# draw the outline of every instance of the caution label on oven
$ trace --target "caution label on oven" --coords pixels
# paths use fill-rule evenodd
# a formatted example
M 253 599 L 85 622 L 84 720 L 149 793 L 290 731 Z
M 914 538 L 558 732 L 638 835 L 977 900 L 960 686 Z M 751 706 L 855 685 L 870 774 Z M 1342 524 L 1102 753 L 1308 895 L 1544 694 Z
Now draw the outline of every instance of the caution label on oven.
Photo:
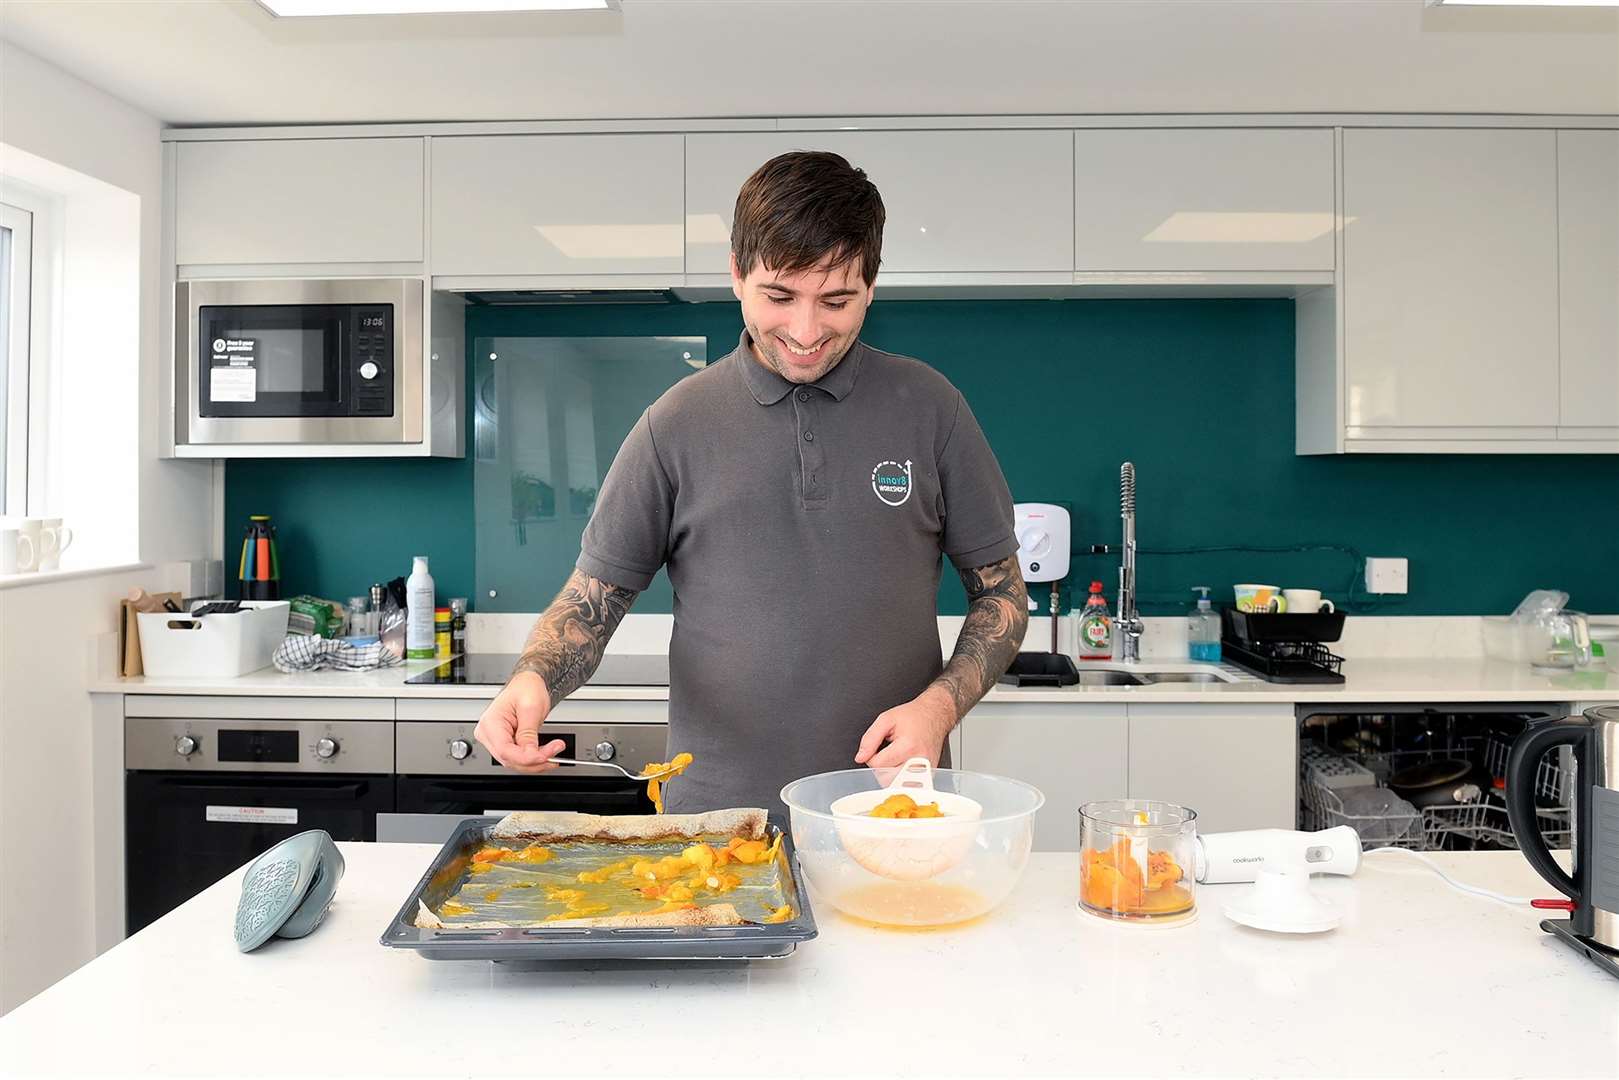
M 205 820 L 212 822 L 244 822 L 294 825 L 298 823 L 298 812 L 296 808 L 261 807 L 249 806 L 222 806 L 208 805 L 205 809 Z

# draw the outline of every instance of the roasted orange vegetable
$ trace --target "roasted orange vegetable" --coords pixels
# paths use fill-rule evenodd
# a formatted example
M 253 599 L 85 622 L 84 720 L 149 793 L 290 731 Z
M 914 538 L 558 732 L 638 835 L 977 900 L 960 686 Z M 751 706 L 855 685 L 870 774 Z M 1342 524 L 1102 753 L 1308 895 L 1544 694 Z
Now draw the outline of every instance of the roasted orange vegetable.
M 664 813 L 664 806 L 660 787 L 684 772 L 693 762 L 693 755 L 686 753 L 678 753 L 667 763 L 649 763 L 643 767 L 642 773 L 659 773 L 667 769 L 673 770 L 667 775 L 649 780 L 647 793 L 658 814 Z
M 1183 910 L 1190 906 L 1190 893 L 1174 884 L 1182 879 L 1183 872 L 1168 851 L 1148 852 L 1145 880 L 1140 866 L 1132 856 L 1129 841 L 1122 839 L 1107 849 L 1087 849 L 1082 852 L 1081 885 L 1083 899 L 1089 906 L 1122 914 L 1163 914 Z
M 919 804 L 907 794 L 896 794 L 888 797 L 881 803 L 870 811 L 867 816 L 879 818 L 902 819 L 935 818 L 944 816 L 936 802 Z

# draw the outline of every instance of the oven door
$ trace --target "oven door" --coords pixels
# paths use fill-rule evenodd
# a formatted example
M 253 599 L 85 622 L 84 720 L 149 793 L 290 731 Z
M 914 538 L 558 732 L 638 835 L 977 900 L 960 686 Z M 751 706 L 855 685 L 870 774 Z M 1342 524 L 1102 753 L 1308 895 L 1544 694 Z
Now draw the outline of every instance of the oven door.
M 189 281 L 176 284 L 175 338 L 176 442 L 185 445 L 409 443 L 422 441 L 424 285 L 420 279 L 356 279 L 348 280 Z
M 375 841 L 377 817 L 394 809 L 394 780 L 387 776 L 344 774 L 131 771 L 126 774 L 126 934 L 133 934 L 284 839 L 310 829 L 324 829 L 336 840 Z
M 607 815 L 641 815 L 655 812 L 645 792 L 646 784 L 619 777 L 557 775 L 565 770 L 558 770 L 541 776 L 400 776 L 396 778 L 396 813 L 382 815 L 377 822 L 377 840 L 384 842 L 443 843 L 464 818 L 518 811 L 571 811 Z

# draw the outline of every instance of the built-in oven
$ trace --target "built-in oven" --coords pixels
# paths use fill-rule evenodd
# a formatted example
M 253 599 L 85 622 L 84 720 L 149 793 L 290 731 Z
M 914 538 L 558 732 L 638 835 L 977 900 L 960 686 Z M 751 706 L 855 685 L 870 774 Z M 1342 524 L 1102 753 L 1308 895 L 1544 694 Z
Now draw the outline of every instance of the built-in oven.
M 322 444 L 409 444 L 423 441 L 424 348 L 424 282 L 420 279 L 342 279 L 198 280 L 178 282 L 175 294 L 175 410 L 177 446 Z
M 540 775 L 519 773 L 501 766 L 474 736 L 475 718 L 464 721 L 401 721 L 396 724 L 396 812 L 378 821 L 378 840 L 405 842 L 442 842 L 463 818 L 514 811 L 573 811 L 598 814 L 646 814 L 654 812 L 643 782 L 631 780 L 614 769 L 565 765 Z M 562 756 L 617 763 L 636 773 L 643 764 L 667 760 L 667 723 L 572 723 L 558 719 L 544 724 L 542 738 L 564 740 Z
M 134 933 L 287 837 L 312 829 L 324 829 L 336 840 L 375 841 L 378 816 L 394 809 L 393 724 L 387 721 L 198 719 L 127 716 L 126 721 L 126 933 Z

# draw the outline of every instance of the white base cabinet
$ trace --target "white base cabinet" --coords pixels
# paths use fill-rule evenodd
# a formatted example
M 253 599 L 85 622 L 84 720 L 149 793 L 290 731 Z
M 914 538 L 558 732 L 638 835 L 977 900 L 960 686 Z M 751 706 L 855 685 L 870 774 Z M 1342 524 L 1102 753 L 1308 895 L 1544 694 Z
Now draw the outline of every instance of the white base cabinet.
M 1046 800 L 1034 821 L 1034 849 L 1038 851 L 1079 851 L 1079 807 L 1083 802 L 1124 796 L 1128 761 L 1127 708 L 1122 704 L 1073 705 L 1061 704 L 982 704 L 973 709 L 956 729 L 962 733 L 960 768 L 1010 777 L 1039 787 Z
M 1078 807 L 1087 801 L 1129 797 L 1173 802 L 1197 810 L 1199 832 L 1296 827 L 1297 733 L 1293 705 L 1010 704 L 982 703 L 961 723 L 957 768 L 1011 777 L 1035 785 L 1047 798 L 1034 823 L 1034 849 L 1045 851 L 1078 851 L 1080 846 Z
M 1129 704 L 1129 756 L 1127 790 L 1130 798 L 1169 801 L 1198 811 L 1197 828 L 1200 833 L 1266 828 L 1294 828 L 1296 823 L 1297 729 L 1294 706 L 1148 705 Z

